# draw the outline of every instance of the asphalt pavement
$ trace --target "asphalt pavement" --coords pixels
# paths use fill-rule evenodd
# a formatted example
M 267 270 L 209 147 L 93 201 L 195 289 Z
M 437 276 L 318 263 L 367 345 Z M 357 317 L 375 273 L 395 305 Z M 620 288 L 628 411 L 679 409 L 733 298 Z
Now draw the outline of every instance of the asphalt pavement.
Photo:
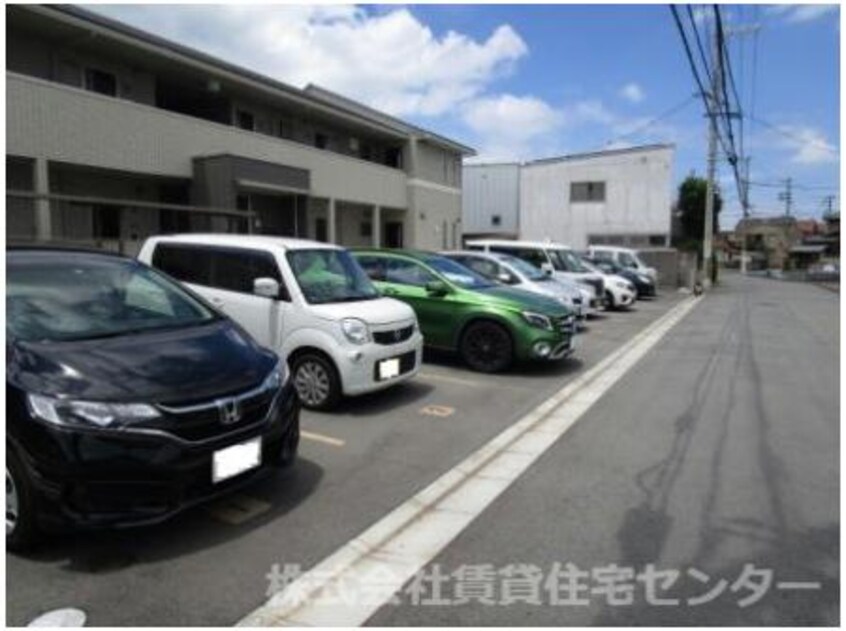
M 657 608 L 642 604 L 608 608 L 592 597 L 588 606 L 486 605 L 416 606 L 404 599 L 379 611 L 369 623 L 390 625 L 679 624 L 715 622 L 788 624 L 837 621 L 839 333 L 837 296 L 817 287 L 730 276 L 674 329 L 525 474 L 469 526 L 434 562 L 451 572 L 462 565 L 569 562 L 588 569 L 614 562 L 621 566 L 697 567 L 711 577 L 736 575 L 745 561 L 772 568 L 780 580 L 821 582 L 820 590 L 772 592 L 753 606 L 740 609 L 735 605 Z M 163 525 L 139 530 L 60 536 L 28 556 L 7 555 L 7 624 L 22 625 L 47 610 L 70 606 L 84 609 L 91 625 L 231 625 L 265 601 L 272 564 L 296 564 L 310 568 L 427 485 L 672 308 L 682 297 L 669 292 L 626 313 L 610 313 L 590 322 L 574 358 L 556 365 L 525 365 L 498 376 L 474 374 L 449 355 L 428 355 L 420 376 L 393 390 L 346 401 L 335 414 L 304 413 L 301 458 L 293 469 L 218 504 L 193 510 Z
M 729 275 L 583 418 L 578 424 L 431 563 L 421 576 L 445 575 L 440 604 L 424 604 L 431 591 L 409 582 L 398 604 L 384 606 L 368 623 L 374 625 L 543 625 L 837 625 L 839 621 L 839 310 L 838 296 L 815 286 Z M 539 594 L 513 579 L 515 565 L 537 567 L 542 577 Z M 502 604 L 506 592 L 514 603 Z

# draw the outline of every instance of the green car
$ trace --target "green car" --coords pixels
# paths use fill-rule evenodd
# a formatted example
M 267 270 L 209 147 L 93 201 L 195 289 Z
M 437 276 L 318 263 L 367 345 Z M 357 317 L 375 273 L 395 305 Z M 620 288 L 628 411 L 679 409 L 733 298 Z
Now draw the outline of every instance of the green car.
M 383 295 L 399 299 L 409 304 L 415 310 L 426 346 L 457 351 L 471 368 L 485 373 L 505 370 L 515 360 L 535 359 L 558 360 L 572 354 L 575 331 L 575 313 L 557 301 L 521 290 L 495 284 L 467 268 L 445 257 L 429 252 L 401 250 L 358 249 L 351 252 Z

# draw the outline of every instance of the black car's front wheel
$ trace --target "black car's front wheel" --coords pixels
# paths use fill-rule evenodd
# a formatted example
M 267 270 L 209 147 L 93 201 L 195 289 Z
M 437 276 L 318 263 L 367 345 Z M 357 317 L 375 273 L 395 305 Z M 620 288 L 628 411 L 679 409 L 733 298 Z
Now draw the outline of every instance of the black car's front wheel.
M 319 410 L 326 410 L 332 408 L 341 399 L 341 383 L 334 366 L 329 359 L 318 353 L 307 352 L 297 356 L 292 363 L 291 372 L 294 386 L 300 401 L 304 407 Z
M 474 370 L 491 373 L 504 370 L 511 365 L 513 358 L 513 344 L 510 334 L 502 325 L 488 321 L 484 321 L 470 324 L 462 335 L 460 346 L 460 353 L 465 362 Z
M 7 447 L 6 452 L 6 541 L 7 549 L 11 551 L 23 550 L 29 547 L 36 541 L 38 534 L 35 518 L 31 485 L 27 476 L 14 451 Z

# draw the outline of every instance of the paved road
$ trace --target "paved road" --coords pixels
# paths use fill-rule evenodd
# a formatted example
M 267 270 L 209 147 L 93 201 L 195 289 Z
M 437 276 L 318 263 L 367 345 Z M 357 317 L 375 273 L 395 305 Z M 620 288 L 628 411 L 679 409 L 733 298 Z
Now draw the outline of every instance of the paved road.
M 641 302 L 632 312 L 610 314 L 590 322 L 589 331 L 580 337 L 577 357 L 558 365 L 524 365 L 506 374 L 486 377 L 468 371 L 448 356 L 430 356 L 420 376 L 400 388 L 346 402 L 336 414 L 304 414 L 303 427 L 313 435 L 302 443 L 302 457 L 294 470 L 260 484 L 213 510 L 198 509 L 159 527 L 127 532 L 66 536 L 49 542 L 41 551 L 26 557 L 7 555 L 7 623 L 20 626 L 49 609 L 74 605 L 88 612 L 90 625 L 230 625 L 265 601 L 271 564 L 297 563 L 309 568 L 457 464 L 567 382 L 580 375 L 676 304 L 679 296 L 667 293 L 655 301 Z M 422 411 L 433 404 L 449 416 L 426 415 Z
M 603 593 L 575 593 L 586 605 L 549 606 L 548 591 L 536 604 L 486 605 L 474 601 L 452 606 L 412 605 L 407 594 L 399 605 L 385 605 L 368 623 L 380 625 L 837 625 L 839 620 L 839 296 L 818 287 L 730 275 L 524 475 L 432 562 L 446 574 L 470 565 L 491 564 L 498 570 L 512 564 L 534 564 L 546 572 L 552 562 L 570 563 L 588 572 L 613 563 L 641 574 L 649 564 L 680 573 L 674 584 L 656 591 L 655 598 L 678 599 L 679 605 L 648 605 L 643 581 L 635 581 L 632 605 L 609 605 Z M 777 582 L 818 583 L 818 589 L 777 588 Z M 443 586 L 447 599 L 457 595 L 454 581 Z M 748 579 L 735 584 L 746 564 L 753 564 Z M 469 593 L 486 596 L 485 578 Z M 713 589 L 713 601 L 688 605 Z M 578 582 L 595 588 L 599 583 L 592 574 Z M 771 586 L 756 593 L 751 584 L 765 586 L 769 575 Z

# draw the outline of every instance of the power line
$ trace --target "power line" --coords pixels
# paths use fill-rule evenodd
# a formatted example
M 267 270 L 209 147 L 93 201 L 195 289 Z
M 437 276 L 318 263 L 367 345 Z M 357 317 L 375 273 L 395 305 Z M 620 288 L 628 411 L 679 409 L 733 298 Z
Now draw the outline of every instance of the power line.
M 786 137 L 790 138 L 802 143 L 810 145 L 816 145 L 832 152 L 833 148 L 828 142 L 812 138 L 803 137 L 788 129 L 768 122 L 760 117 L 754 117 L 750 116 L 751 119 L 781 134 Z
M 692 94 L 681 102 L 675 105 L 664 112 L 656 116 L 645 123 L 630 131 L 620 135 L 614 138 L 607 143 L 608 144 L 636 135 L 679 112 L 689 105 L 693 101 L 697 98 L 698 94 Z

